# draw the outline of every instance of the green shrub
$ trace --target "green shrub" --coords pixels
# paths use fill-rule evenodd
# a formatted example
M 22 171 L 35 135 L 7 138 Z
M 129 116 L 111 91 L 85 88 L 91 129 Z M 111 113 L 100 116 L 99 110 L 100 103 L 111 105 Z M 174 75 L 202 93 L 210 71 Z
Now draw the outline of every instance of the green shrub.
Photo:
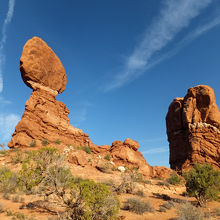
M 35 147 L 36 145 L 36 140 L 33 140 L 33 141 L 29 143 L 30 148 L 31 147 Z
M 7 155 L 7 151 L 3 150 L 0 150 L 0 156 L 4 157 L 5 156 Z
M 111 160 L 111 158 L 110 154 L 106 154 L 104 158 L 105 159 L 109 161 Z
M 161 212 L 166 212 L 168 210 L 165 208 L 166 207 L 160 206 L 158 211 Z
M 200 164 L 195 164 L 193 168 L 188 172 L 184 174 L 184 177 L 186 181 L 186 188 L 187 192 L 190 196 L 194 196 L 197 200 L 200 206 L 205 205 L 208 200 L 214 200 L 218 198 L 218 195 L 220 191 L 220 171 L 215 171 L 211 165 L 205 163 L 202 167 Z
M 110 190 L 106 185 L 99 183 L 95 183 L 94 181 L 90 180 L 82 180 L 77 186 L 80 191 L 80 196 L 82 199 L 84 204 L 85 204 L 83 208 L 84 209 L 84 213 L 85 219 L 115 219 L 119 211 L 120 204 L 119 201 L 116 196 L 114 196 Z
M 9 168 L 3 167 L 1 168 L 0 169 L 0 192 L 8 193 L 11 192 L 15 192 L 15 191 L 17 187 L 17 178 L 16 174 L 12 172 Z
M 85 146 L 82 148 L 86 153 L 91 154 L 91 152 L 92 152 L 90 147 L 89 146 Z
M 179 185 L 181 183 L 181 179 L 177 174 L 173 173 L 172 173 L 170 177 L 171 178 L 169 178 L 165 181 L 168 182 L 170 184 L 175 185 Z
M 43 139 L 41 143 L 43 147 L 44 146 L 46 146 L 50 143 L 49 142 L 47 139 Z
M 178 208 L 178 216 L 179 214 L 178 220 L 202 220 L 204 219 L 202 211 L 198 208 L 197 208 L 189 203 L 186 203 L 182 205 Z
M 160 181 L 156 184 L 160 186 L 164 186 L 169 187 L 169 183 L 165 181 Z
M 146 212 L 154 212 L 154 208 L 152 208 L 148 202 L 144 202 L 134 198 L 129 198 L 125 203 L 123 209 L 139 214 L 142 214 Z
M 14 213 L 10 210 L 6 210 L 6 216 L 12 216 L 13 214 Z
M 61 144 L 61 141 L 58 139 L 53 142 L 58 145 Z
M 11 157 L 11 163 L 13 164 L 17 164 L 22 162 L 23 160 L 23 156 L 21 151 L 20 150 L 16 150 L 18 151 L 15 151 L 15 155 Z
M 40 149 L 41 150 L 28 152 L 27 155 L 22 164 L 22 168 L 18 173 L 18 184 L 21 190 L 23 190 L 27 192 L 31 192 L 33 188 L 37 186 L 42 182 L 45 177 L 47 171 L 50 167 L 54 163 L 59 161 L 61 157 L 58 153 L 58 151 L 56 148 L 48 147 L 44 147 Z

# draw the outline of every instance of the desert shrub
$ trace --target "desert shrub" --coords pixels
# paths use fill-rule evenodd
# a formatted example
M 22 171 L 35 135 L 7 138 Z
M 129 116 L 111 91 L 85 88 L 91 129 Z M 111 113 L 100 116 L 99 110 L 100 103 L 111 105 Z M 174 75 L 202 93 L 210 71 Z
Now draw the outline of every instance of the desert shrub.
M 169 178 L 165 181 L 168 182 L 170 184 L 175 185 L 179 185 L 181 183 L 181 179 L 177 174 L 173 173 L 172 173 L 170 177 L 171 178 Z
M 141 190 L 139 190 L 133 193 L 136 195 L 142 197 L 144 197 L 144 192 Z
M 142 214 L 146 212 L 154 212 L 154 210 L 150 205 L 148 202 L 141 201 L 137 199 L 133 198 L 129 198 L 125 203 L 123 209 L 139 214 Z
M 106 154 L 104 158 L 105 159 L 109 161 L 111 160 L 111 158 L 110 154 Z
M 35 147 L 36 145 L 36 140 L 33 140 L 33 141 L 29 143 L 30 148 L 31 147 Z
M 166 202 L 159 206 L 164 208 L 170 210 L 174 205 L 171 201 L 167 202 Z
M 12 201 L 16 203 L 20 201 L 20 197 L 17 195 L 16 195 L 12 197 Z
M 160 181 L 156 184 L 159 186 L 164 186 L 169 187 L 169 183 L 165 181 Z
M 91 154 L 91 152 L 92 152 L 90 147 L 89 146 L 85 146 L 82 148 L 86 153 Z
M 15 192 L 15 191 L 17 187 L 17 178 L 16 174 L 12 172 L 9 168 L 3 167 L 1 168 L 0 169 L 0 192 L 8 193 L 11 192 Z
M 13 214 L 14 213 L 10 210 L 6 210 L 6 216 L 12 216 Z
M 161 212 L 166 212 L 168 210 L 165 208 L 166 207 L 160 206 L 158 211 Z
M 125 173 L 125 174 L 122 175 L 122 180 L 119 186 L 115 187 L 114 191 L 118 194 L 124 193 L 128 193 L 132 194 L 134 191 L 136 185 L 134 181 L 133 180 L 130 175 Z
M 16 151 L 14 156 L 11 157 L 11 163 L 13 164 L 17 164 L 22 162 L 23 160 L 23 156 L 21 151 L 19 150 L 17 151 Z
M 84 210 L 84 215 L 86 219 L 114 219 L 119 211 L 120 204 L 118 199 L 114 196 L 110 190 L 106 185 L 99 183 L 95 183 L 94 181 L 90 180 L 82 180 L 77 186 L 79 189 L 79 193 L 80 191 L 79 197 L 81 197 L 84 203 L 85 204 L 83 208 Z
M 3 196 L 4 199 L 9 200 L 10 199 L 10 195 L 8 193 L 4 193 Z
M 195 164 L 193 168 L 188 172 L 184 174 L 184 177 L 186 181 L 186 188 L 187 192 L 190 196 L 194 196 L 197 200 L 199 205 L 201 206 L 205 204 L 209 200 L 217 199 L 220 191 L 220 171 L 215 171 L 211 165 L 207 164 L 202 165 L 198 164 Z
M 197 208 L 189 203 L 186 203 L 182 205 L 178 208 L 178 216 L 179 214 L 178 220 L 202 220 L 204 219 L 202 211 L 198 208 Z
M 61 141 L 58 139 L 53 142 L 58 145 L 61 144 Z
M 4 210 L 4 208 L 2 204 L 0 202 L 0 212 L 1 214 Z
M 49 142 L 47 139 L 43 139 L 41 143 L 43 147 L 44 146 L 46 146 L 50 143 Z
M 4 157 L 5 156 L 7 155 L 7 151 L 3 150 L 0 151 L 0 156 Z
M 142 174 L 137 172 L 136 169 L 133 168 L 137 168 L 135 167 L 132 168 L 135 170 L 135 172 L 130 172 L 130 174 L 132 181 L 137 182 L 144 182 Z
M 48 147 L 44 147 L 37 151 L 34 151 L 28 152 L 22 164 L 22 168 L 18 173 L 18 184 L 21 190 L 23 190 L 27 192 L 31 192 L 33 188 L 39 185 L 43 180 L 45 178 L 46 172 L 52 164 L 56 162 L 57 164 L 62 157 L 58 154 L 58 150 L 56 148 Z
M 149 184 L 152 185 L 152 181 L 150 180 L 143 180 L 144 185 L 145 184 Z

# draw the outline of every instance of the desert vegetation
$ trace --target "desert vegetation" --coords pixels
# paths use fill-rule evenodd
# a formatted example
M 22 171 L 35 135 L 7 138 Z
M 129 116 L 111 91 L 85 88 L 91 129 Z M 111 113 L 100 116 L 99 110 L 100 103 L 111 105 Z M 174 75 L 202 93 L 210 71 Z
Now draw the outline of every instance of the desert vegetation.
M 165 179 L 146 179 L 139 171 L 139 167 L 125 167 L 124 173 L 112 168 L 109 160 L 104 156 L 99 160 L 103 162 L 97 170 L 105 176 L 117 175 L 118 182 L 113 178 L 107 181 L 99 182 L 89 179 L 74 176 L 66 159 L 66 154 L 48 144 L 39 148 L 34 148 L 30 151 L 24 150 L 17 150 L 5 151 L 8 156 L 9 166 L 2 166 L 0 169 L 0 193 L 4 201 L 8 201 L 20 207 L 20 210 L 26 209 L 34 210 L 38 209 L 43 210 L 49 214 L 48 219 L 58 220 L 75 219 L 84 220 L 119 219 L 123 216 L 141 216 L 158 216 L 169 215 L 171 212 L 178 220 L 189 219 L 197 220 L 208 219 L 218 219 L 220 212 L 218 208 L 206 209 L 206 205 L 212 200 L 217 200 L 220 188 L 219 171 L 214 170 L 211 165 L 205 164 L 203 165 L 197 164 L 189 171 L 181 177 L 175 173 L 171 173 L 170 177 Z M 2 202 L 1 213 L 14 219 L 36 219 L 27 215 L 25 213 L 6 209 Z M 172 192 L 173 187 L 185 187 L 186 191 L 183 196 L 177 198 L 171 194 L 167 194 L 167 192 Z M 79 150 L 84 150 L 93 161 L 95 155 L 89 151 L 87 153 L 88 148 L 81 147 Z M 36 196 L 34 201 L 28 200 L 29 196 Z M 152 193 L 154 190 L 166 193 Z M 77 146 L 72 150 L 77 151 Z M 12 170 L 10 166 L 17 168 Z M 154 201 L 160 201 L 158 204 Z

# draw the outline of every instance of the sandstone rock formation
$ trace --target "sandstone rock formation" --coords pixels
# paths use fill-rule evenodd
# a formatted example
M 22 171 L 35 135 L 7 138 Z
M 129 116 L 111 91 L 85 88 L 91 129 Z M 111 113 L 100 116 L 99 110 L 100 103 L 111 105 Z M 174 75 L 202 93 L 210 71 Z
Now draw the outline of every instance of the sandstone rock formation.
M 171 103 L 166 117 L 167 133 L 170 146 L 170 162 L 171 168 L 179 171 L 183 171 L 188 169 L 197 162 L 202 163 L 206 162 L 212 164 L 215 168 L 220 168 L 220 113 L 216 101 L 213 89 L 205 85 L 200 85 L 189 89 L 187 95 L 183 98 L 177 98 Z
M 69 112 L 65 104 L 56 100 L 57 94 L 63 92 L 65 89 L 67 79 L 64 67 L 59 59 L 48 45 L 41 39 L 37 37 L 34 37 L 25 44 L 20 61 L 20 68 L 22 79 L 27 86 L 34 90 L 25 105 L 25 110 L 21 120 L 16 127 L 11 140 L 7 145 L 11 148 L 25 148 L 33 146 L 42 147 L 42 144 L 45 140 L 53 146 L 55 142 L 60 142 L 63 144 L 58 148 L 64 148 L 63 152 L 69 162 L 76 165 L 84 167 L 90 165 L 94 167 L 98 167 L 103 165 L 105 155 L 109 154 L 112 160 L 110 165 L 120 166 L 135 167 L 139 168 L 139 172 L 146 176 L 155 176 L 168 177 L 171 172 L 171 170 L 167 168 L 162 168 L 162 173 L 160 167 L 152 167 L 148 165 L 142 154 L 138 151 L 139 147 L 139 143 L 128 138 L 124 142 L 118 141 L 113 141 L 112 146 L 106 145 L 98 146 L 92 143 L 87 134 L 83 133 L 83 131 L 70 125 L 68 116 Z M 89 146 L 94 154 L 93 156 L 93 160 L 91 160 L 91 156 L 84 152 L 81 147 Z
M 44 41 L 37 37 L 34 37 L 27 42 L 24 47 L 20 62 L 20 68 L 22 77 L 24 81 L 33 91 L 29 99 L 25 105 L 25 110 L 21 120 L 16 127 L 11 140 L 8 145 L 10 148 L 29 147 L 34 142 L 41 147 L 41 140 L 47 139 L 50 143 L 59 140 L 64 143 L 81 146 L 88 146 L 92 143 L 87 134 L 84 134 L 82 130 L 75 128 L 70 125 L 68 117 L 69 111 L 63 103 L 56 100 L 56 95 L 64 91 L 67 79 L 64 68 L 60 60 Z

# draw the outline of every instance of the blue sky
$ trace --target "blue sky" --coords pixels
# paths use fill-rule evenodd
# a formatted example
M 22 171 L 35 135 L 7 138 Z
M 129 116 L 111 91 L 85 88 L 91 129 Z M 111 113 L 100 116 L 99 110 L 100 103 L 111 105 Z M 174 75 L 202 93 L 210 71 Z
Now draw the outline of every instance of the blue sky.
M 220 73 L 220 4 L 219 0 L 137 0 L 113 0 L 109 1 L 97 0 L 67 0 L 63 1 L 57 0 L 1 0 L 0 6 L 0 142 L 7 143 L 10 139 L 12 133 L 24 110 L 25 102 L 29 97 L 32 91 L 22 81 L 19 69 L 19 60 L 25 42 L 34 36 L 39 36 L 52 48 L 62 61 L 67 73 L 67 86 L 65 91 L 57 96 L 58 100 L 64 102 L 70 110 L 69 120 L 73 126 L 83 129 L 90 137 L 93 142 L 99 145 L 110 144 L 115 140 L 124 140 L 128 137 L 138 141 L 141 145 L 140 150 L 144 155 L 148 163 L 152 165 L 169 166 L 169 155 L 165 119 L 169 105 L 175 97 L 183 97 L 186 93 L 188 88 L 201 84 L 210 85 L 215 91 L 218 105 L 220 101 L 220 89 L 219 85 Z

